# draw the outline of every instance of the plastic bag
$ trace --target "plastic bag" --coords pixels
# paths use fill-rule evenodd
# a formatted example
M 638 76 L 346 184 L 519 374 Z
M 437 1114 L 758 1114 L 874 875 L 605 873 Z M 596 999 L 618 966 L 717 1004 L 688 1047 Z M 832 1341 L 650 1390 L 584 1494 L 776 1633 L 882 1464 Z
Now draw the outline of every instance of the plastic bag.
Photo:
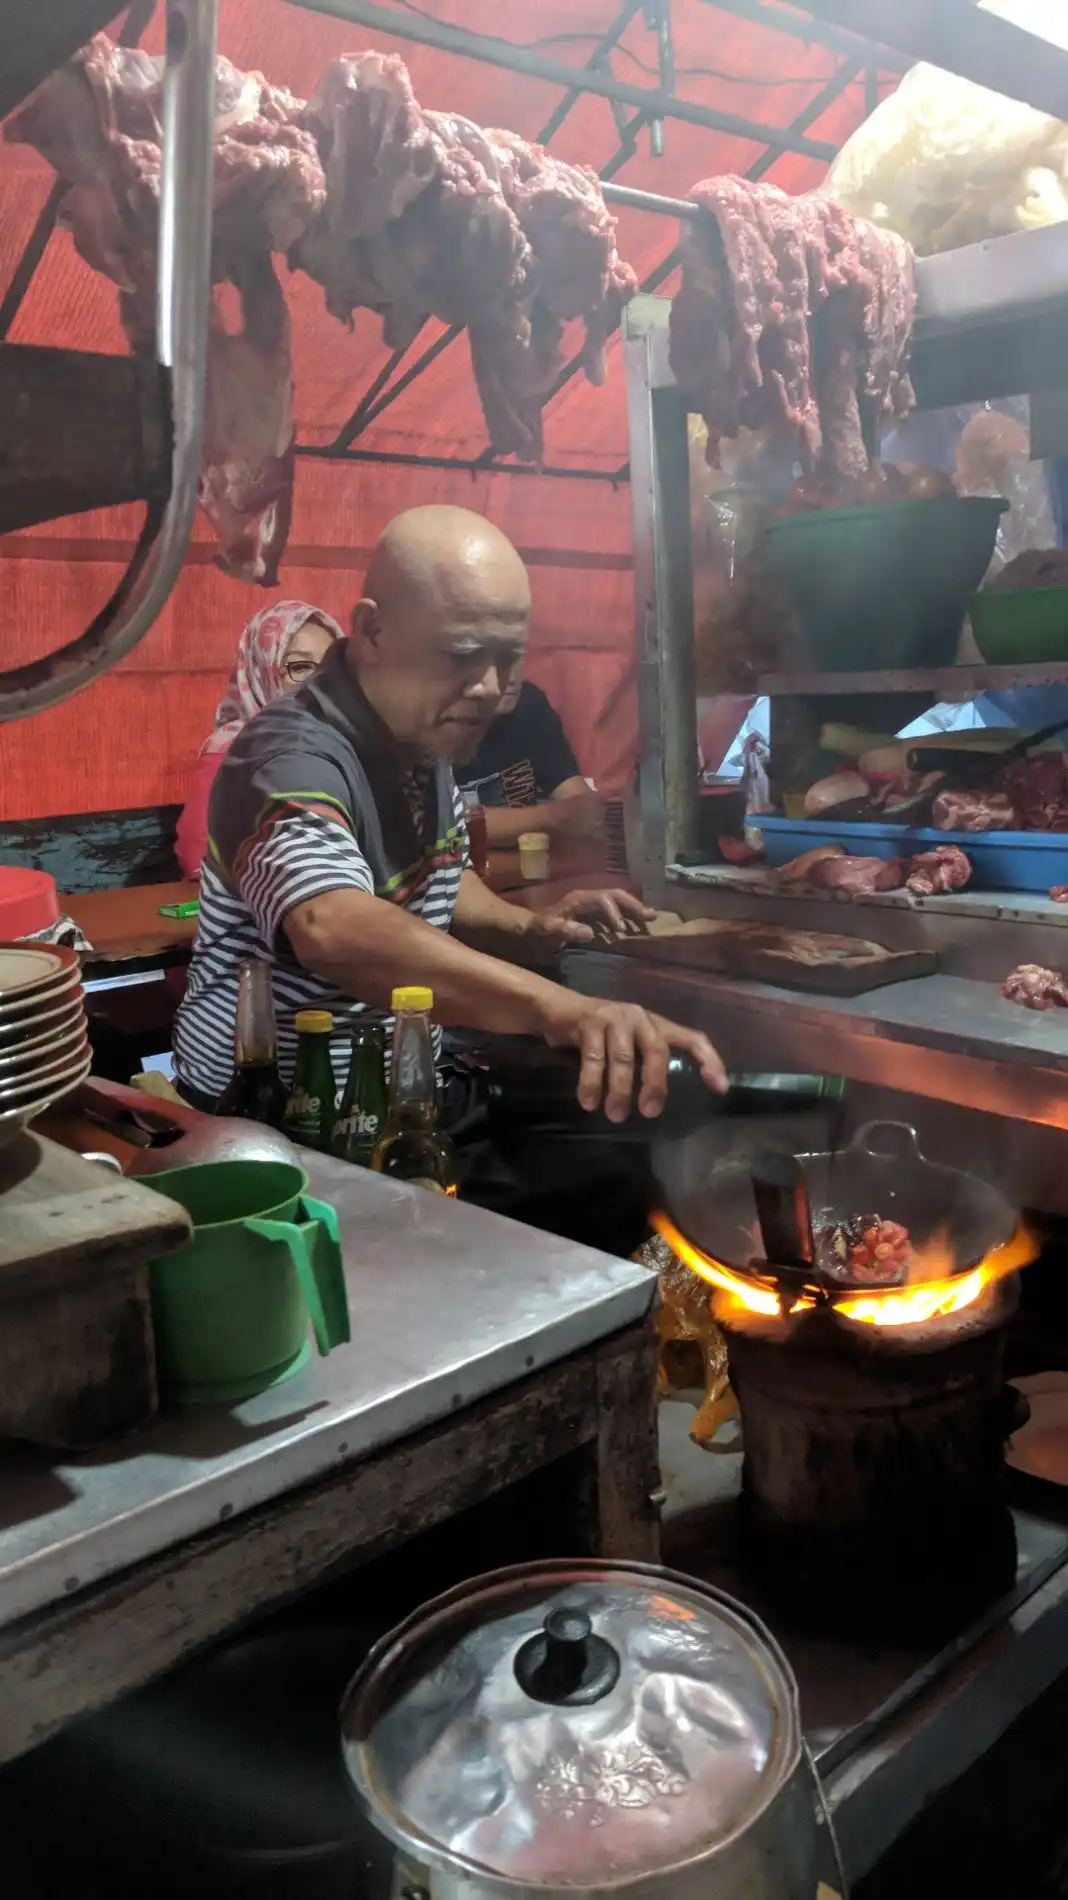
M 742 429 L 737 439 L 722 443 L 721 466 L 711 469 L 706 462 L 707 430 L 700 418 L 689 417 L 689 440 L 696 681 L 699 695 L 745 694 L 761 672 L 773 671 L 786 664 L 793 653 L 793 640 L 766 596 L 766 589 L 754 556 L 761 533 L 774 510 L 785 500 L 796 471 L 794 444 Z
M 902 465 L 921 462 L 934 465 L 953 477 L 959 494 L 1002 496 L 1010 505 L 1000 524 L 988 579 L 1024 550 L 1052 548 L 1059 540 L 1047 465 L 1030 457 L 1030 401 L 1026 395 L 983 404 L 915 413 L 896 426 L 883 442 L 884 459 Z
M 842 206 L 900 233 L 922 255 L 1068 219 L 1068 126 L 1063 122 L 926 63 L 911 68 L 898 88 L 849 139 L 831 166 L 825 188 Z M 1068 49 L 1068 9 L 1061 0 L 979 0 L 982 6 L 1047 41 Z

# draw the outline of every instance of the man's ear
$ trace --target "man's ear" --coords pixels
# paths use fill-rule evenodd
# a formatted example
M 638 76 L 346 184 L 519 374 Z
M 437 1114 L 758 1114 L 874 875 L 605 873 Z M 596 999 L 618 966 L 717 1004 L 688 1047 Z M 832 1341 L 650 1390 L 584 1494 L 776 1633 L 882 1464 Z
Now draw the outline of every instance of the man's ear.
M 351 619 L 351 635 L 361 658 L 371 662 L 377 657 L 379 629 L 377 603 L 372 599 L 363 596 L 353 607 Z

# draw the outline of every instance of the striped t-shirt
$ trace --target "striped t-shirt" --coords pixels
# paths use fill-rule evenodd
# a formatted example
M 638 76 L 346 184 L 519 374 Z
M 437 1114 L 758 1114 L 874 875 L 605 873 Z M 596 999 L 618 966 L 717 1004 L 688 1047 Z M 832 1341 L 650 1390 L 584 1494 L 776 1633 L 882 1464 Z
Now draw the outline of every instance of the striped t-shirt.
M 348 1029 L 366 1005 L 299 966 L 288 945 L 283 921 L 296 906 L 335 889 L 350 888 L 394 902 L 432 926 L 448 930 L 468 852 L 462 804 L 447 767 L 426 774 L 420 785 L 426 810 L 412 811 L 412 776 L 400 767 L 372 714 L 368 734 L 366 702 L 354 707 L 352 686 L 336 663 L 316 684 L 252 720 L 219 768 L 209 813 L 209 852 L 202 867 L 198 926 L 186 992 L 175 1023 L 174 1054 L 178 1079 L 211 1098 L 220 1095 L 231 1079 L 239 963 L 250 955 L 271 963 L 281 1073 L 286 1083 L 292 1078 L 297 1040 L 293 1016 L 303 1008 L 329 1009 L 336 1020 L 332 1051 L 339 1087 L 344 1083 L 349 1057 Z M 325 692 L 329 716 L 317 732 Z

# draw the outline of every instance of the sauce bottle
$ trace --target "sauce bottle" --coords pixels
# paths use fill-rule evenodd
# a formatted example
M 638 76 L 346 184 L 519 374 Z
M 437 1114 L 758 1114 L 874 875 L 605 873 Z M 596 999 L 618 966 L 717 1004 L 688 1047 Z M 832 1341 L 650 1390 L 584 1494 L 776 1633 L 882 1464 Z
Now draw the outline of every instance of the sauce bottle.
M 539 1046 L 516 1052 L 511 1062 L 506 1055 L 488 1077 L 488 1101 L 497 1122 L 576 1138 L 637 1141 L 688 1136 L 716 1118 L 775 1116 L 829 1107 L 842 1099 L 845 1084 L 840 1077 L 789 1073 L 730 1073 L 726 1094 L 715 1094 L 703 1083 L 697 1063 L 685 1051 L 672 1051 L 669 1059 L 666 1098 L 660 1116 L 650 1119 L 639 1112 L 640 1072 L 636 1076 L 631 1108 L 623 1122 L 610 1122 L 601 1107 L 589 1112 L 579 1105 L 576 1094 L 580 1064 L 576 1049 L 547 1050 Z
M 276 1128 L 281 1128 L 288 1097 L 278 1069 L 277 1036 L 272 994 L 270 965 L 262 959 L 247 958 L 240 961 L 234 1035 L 234 1073 L 215 1110 L 218 1115 L 257 1121 Z
M 397 987 L 392 994 L 394 1021 L 387 1128 L 373 1151 L 372 1166 L 376 1171 L 453 1197 L 458 1192 L 461 1170 L 455 1145 L 438 1127 L 437 1081 L 430 1022 L 434 993 L 424 986 Z

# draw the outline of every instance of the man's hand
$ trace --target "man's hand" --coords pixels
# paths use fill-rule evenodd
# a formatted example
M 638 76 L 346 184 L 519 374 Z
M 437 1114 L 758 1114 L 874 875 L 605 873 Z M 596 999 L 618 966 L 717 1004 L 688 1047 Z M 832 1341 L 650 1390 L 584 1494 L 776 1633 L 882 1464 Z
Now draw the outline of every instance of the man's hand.
M 559 945 L 589 943 L 597 937 L 607 938 L 644 933 L 647 923 L 655 914 L 637 898 L 623 890 L 582 890 L 570 892 L 550 910 L 532 913 L 528 935 Z
M 589 1111 L 603 1103 L 609 1121 L 622 1122 L 631 1109 L 638 1061 L 642 1072 L 638 1106 L 642 1115 L 652 1118 L 659 1114 L 666 1098 L 668 1061 L 673 1048 L 692 1054 L 709 1089 L 718 1094 L 726 1089 L 726 1074 L 715 1048 L 703 1033 L 679 1026 L 635 1005 L 600 1001 L 560 990 L 544 1015 L 542 1033 L 551 1046 L 576 1046 L 582 1055 L 577 1100 Z

